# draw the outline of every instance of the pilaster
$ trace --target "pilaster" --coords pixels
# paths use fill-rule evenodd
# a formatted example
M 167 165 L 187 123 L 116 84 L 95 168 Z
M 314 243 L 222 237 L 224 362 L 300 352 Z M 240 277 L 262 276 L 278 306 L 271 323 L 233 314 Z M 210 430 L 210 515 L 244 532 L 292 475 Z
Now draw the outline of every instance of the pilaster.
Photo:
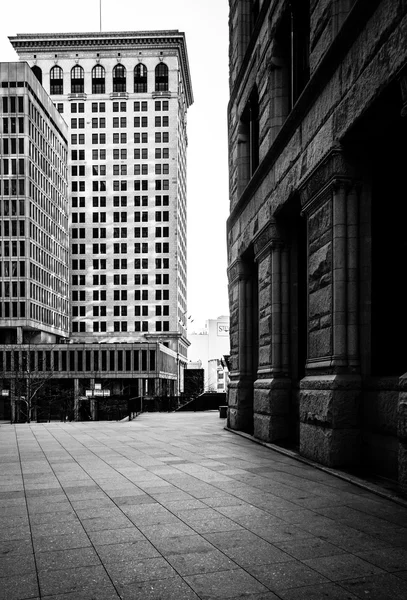
M 361 379 L 359 370 L 359 208 L 358 189 L 353 180 L 353 174 L 343 157 L 340 147 L 336 147 L 309 177 L 300 190 L 303 210 L 307 217 L 308 237 L 308 351 L 306 366 L 306 377 L 300 382 L 300 451 L 304 456 L 330 466 L 353 465 L 358 464 L 360 459 L 360 433 L 359 410 L 361 394 Z
M 230 428 L 252 433 L 253 429 L 253 374 L 251 368 L 252 353 L 257 350 L 252 347 L 251 317 L 250 313 L 252 298 L 252 291 L 250 283 L 251 272 L 246 262 L 240 259 L 230 266 L 228 273 L 229 279 L 229 288 L 231 311 L 230 331 L 231 337 L 231 359 L 232 369 L 230 373 L 230 381 L 228 389 L 228 424 Z
M 402 490 L 407 494 L 407 373 L 404 373 L 399 380 L 400 386 L 397 417 L 398 417 L 398 437 L 399 441 L 398 458 L 398 478 L 399 484 Z
M 289 417 L 291 386 L 291 381 L 288 376 L 289 360 L 289 271 L 288 248 L 284 240 L 284 235 L 273 220 L 258 234 L 254 242 L 255 256 L 259 271 L 258 285 L 259 307 L 259 362 L 256 380 L 254 384 L 254 434 L 257 438 L 270 442 L 287 438 L 289 434 Z

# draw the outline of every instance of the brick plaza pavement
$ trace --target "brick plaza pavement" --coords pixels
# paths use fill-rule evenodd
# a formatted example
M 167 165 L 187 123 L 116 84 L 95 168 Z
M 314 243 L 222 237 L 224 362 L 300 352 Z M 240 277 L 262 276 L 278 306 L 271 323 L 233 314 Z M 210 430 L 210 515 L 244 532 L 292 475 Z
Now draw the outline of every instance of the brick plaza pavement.
M 147 413 L 132 422 L 64 423 L 0 425 L 0 598 L 6 600 L 41 598 L 52 600 L 210 600 L 214 599 L 285 600 L 384 600 L 407 599 L 407 508 L 297 460 L 224 430 L 225 421 L 215 412 L 201 413 Z

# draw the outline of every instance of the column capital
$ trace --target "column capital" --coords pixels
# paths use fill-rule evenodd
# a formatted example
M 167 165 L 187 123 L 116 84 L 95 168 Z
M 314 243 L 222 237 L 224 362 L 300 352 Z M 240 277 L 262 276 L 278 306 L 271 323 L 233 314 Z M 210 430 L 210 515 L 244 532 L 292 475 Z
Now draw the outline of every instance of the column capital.
M 251 273 L 251 272 L 247 264 L 242 258 L 238 258 L 229 266 L 227 270 L 229 283 L 230 285 L 238 281 L 248 279 Z
M 283 247 L 285 243 L 284 233 L 274 220 L 270 220 L 267 224 L 256 236 L 254 239 L 254 253 L 256 262 L 261 261 L 265 254 L 273 248 L 279 247 Z

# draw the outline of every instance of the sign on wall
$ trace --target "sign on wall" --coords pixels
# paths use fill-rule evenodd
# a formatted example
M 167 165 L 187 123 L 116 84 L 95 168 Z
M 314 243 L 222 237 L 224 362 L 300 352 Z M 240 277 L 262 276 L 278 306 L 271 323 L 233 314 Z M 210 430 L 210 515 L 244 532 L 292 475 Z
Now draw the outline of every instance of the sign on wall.
M 228 336 L 229 334 L 229 325 L 227 324 L 218 323 L 217 326 L 217 335 L 220 336 Z

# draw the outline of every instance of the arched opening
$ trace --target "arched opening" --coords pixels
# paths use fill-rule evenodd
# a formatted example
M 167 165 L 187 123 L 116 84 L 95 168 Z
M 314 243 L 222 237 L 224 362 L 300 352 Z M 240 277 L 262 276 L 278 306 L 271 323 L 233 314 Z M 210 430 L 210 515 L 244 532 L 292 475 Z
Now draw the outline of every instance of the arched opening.
M 168 91 L 168 67 L 165 63 L 161 62 L 155 67 L 155 91 Z
M 238 177 L 239 195 L 241 194 L 249 182 L 259 164 L 259 103 L 257 87 L 255 85 L 253 90 L 240 118 L 239 131 L 238 154 Z
M 147 92 L 147 69 L 145 65 L 139 62 L 134 69 L 134 93 L 143 93 Z
M 54 66 L 50 72 L 50 95 L 59 95 L 63 94 L 63 72 L 62 68 L 58 66 Z
M 113 72 L 113 92 L 126 92 L 126 70 L 124 66 L 119 64 L 114 67 Z
M 83 68 L 77 65 L 71 71 L 71 93 L 84 93 L 84 72 Z
M 41 68 L 36 65 L 32 67 L 32 70 L 35 76 L 42 85 L 42 72 Z
M 101 94 L 105 93 L 105 71 L 104 67 L 100 65 L 96 65 L 92 70 L 92 94 Z

